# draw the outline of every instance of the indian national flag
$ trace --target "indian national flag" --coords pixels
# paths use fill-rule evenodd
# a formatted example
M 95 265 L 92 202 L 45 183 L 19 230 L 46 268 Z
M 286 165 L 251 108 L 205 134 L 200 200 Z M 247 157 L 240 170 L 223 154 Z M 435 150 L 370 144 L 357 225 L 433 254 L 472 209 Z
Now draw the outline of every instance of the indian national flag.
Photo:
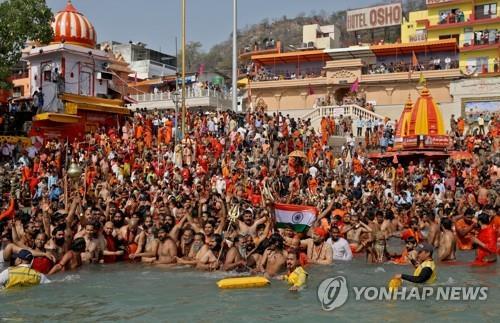
M 307 231 L 316 219 L 317 211 L 315 207 L 299 205 L 283 204 L 279 203 L 275 203 L 275 214 L 277 226 L 279 228 L 285 228 L 291 226 L 295 232 L 302 232 Z

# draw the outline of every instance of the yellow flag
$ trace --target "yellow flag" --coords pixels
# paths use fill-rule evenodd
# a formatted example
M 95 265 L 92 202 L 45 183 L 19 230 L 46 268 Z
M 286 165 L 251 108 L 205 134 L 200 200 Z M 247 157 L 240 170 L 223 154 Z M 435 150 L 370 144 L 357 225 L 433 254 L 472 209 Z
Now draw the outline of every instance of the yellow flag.
M 419 81 L 419 85 L 424 85 L 426 82 L 426 80 L 423 74 L 423 72 L 421 72 L 420 75 Z

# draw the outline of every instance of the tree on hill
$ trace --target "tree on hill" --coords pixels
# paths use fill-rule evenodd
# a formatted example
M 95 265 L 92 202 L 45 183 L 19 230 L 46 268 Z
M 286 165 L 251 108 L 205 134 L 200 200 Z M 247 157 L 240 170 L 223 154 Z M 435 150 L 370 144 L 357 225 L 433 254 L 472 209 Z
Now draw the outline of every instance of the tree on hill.
M 51 11 L 47 6 L 45 0 L 8 0 L 0 3 L 0 88 L 9 88 L 11 85 L 8 79 L 11 73 L 11 68 L 18 63 L 21 57 L 21 51 L 28 40 L 32 40 L 42 43 L 47 43 L 51 41 L 53 37 L 53 32 L 50 25 L 53 19 L 53 15 Z

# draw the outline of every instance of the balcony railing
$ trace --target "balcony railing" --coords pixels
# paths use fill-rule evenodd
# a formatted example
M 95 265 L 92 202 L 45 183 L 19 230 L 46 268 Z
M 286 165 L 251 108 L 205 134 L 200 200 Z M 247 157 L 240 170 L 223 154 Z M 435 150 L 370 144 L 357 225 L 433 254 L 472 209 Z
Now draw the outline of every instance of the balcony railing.
M 317 70 L 301 73 L 297 75 L 296 73 L 271 73 L 261 72 L 253 77 L 252 81 L 268 81 L 291 80 L 295 80 L 306 79 L 317 78 L 326 76 L 324 70 L 320 69 L 322 70 Z
M 439 25 L 453 24 L 458 23 L 462 23 L 466 21 L 465 17 L 462 13 L 462 15 L 450 15 L 450 14 L 443 18 L 440 17 L 439 20 Z
M 475 24 L 495 23 L 500 21 L 500 17 L 493 15 L 482 17 L 477 17 L 477 18 L 472 15 L 465 17 L 461 15 L 460 16 L 454 15 L 449 15 L 446 17 L 438 17 L 438 21 L 430 25 L 427 29 L 441 29 L 451 27 L 455 27 L 468 26 L 474 23 Z
M 471 39 L 467 41 L 464 41 L 463 46 L 465 48 L 483 47 L 487 46 L 500 44 L 500 33 L 498 33 L 493 40 L 493 38 L 475 39 Z
M 194 89 L 190 88 L 186 90 L 186 99 L 197 98 L 211 97 L 223 99 L 229 99 L 229 93 L 226 93 L 211 89 Z M 168 101 L 173 100 L 173 95 L 172 97 L 173 92 L 160 92 L 156 93 L 146 93 L 135 95 L 131 95 L 130 97 L 139 102 L 164 101 Z M 179 90 L 180 95 L 178 96 L 180 101 L 182 90 Z
M 412 63 L 402 62 L 392 62 L 395 64 L 374 64 L 362 68 L 362 75 L 371 74 L 381 74 L 394 73 L 409 72 L 411 69 L 415 71 L 441 70 L 445 70 L 458 68 L 459 64 L 458 60 L 451 59 L 448 63 L 445 58 L 438 61 L 434 60 L 422 61 L 416 66 L 412 66 Z

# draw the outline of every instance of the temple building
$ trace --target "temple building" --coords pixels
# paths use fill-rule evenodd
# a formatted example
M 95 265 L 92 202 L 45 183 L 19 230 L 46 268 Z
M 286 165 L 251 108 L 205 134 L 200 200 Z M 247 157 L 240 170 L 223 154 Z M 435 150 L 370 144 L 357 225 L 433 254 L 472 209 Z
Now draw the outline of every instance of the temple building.
M 402 147 L 403 137 L 407 136 L 409 133 L 410 122 L 411 114 L 413 106 L 413 102 L 411 100 L 411 95 L 409 95 L 402 112 L 400 117 L 397 123 L 395 131 L 394 148 L 397 150 Z
M 71 139 L 83 136 L 86 132 L 90 132 L 107 125 L 116 126 L 120 121 L 120 116 L 129 115 L 129 110 L 124 107 L 124 94 L 126 94 L 126 78 L 130 71 L 126 63 L 116 57 L 109 51 L 96 49 L 97 33 L 91 22 L 68 1 L 66 7 L 55 15 L 52 25 L 54 36 L 53 40 L 50 44 L 43 46 L 33 46 L 24 53 L 23 58 L 28 62 L 30 87 L 37 107 L 37 113 L 33 118 L 32 135 L 48 138 L 54 137 Z
M 446 132 L 442 115 L 439 105 L 433 99 L 426 86 L 421 91 L 420 97 L 416 101 L 411 110 L 408 114 L 403 114 L 402 119 L 398 122 L 403 126 L 402 141 L 402 146 L 403 150 L 445 150 L 449 144 L 449 137 Z

